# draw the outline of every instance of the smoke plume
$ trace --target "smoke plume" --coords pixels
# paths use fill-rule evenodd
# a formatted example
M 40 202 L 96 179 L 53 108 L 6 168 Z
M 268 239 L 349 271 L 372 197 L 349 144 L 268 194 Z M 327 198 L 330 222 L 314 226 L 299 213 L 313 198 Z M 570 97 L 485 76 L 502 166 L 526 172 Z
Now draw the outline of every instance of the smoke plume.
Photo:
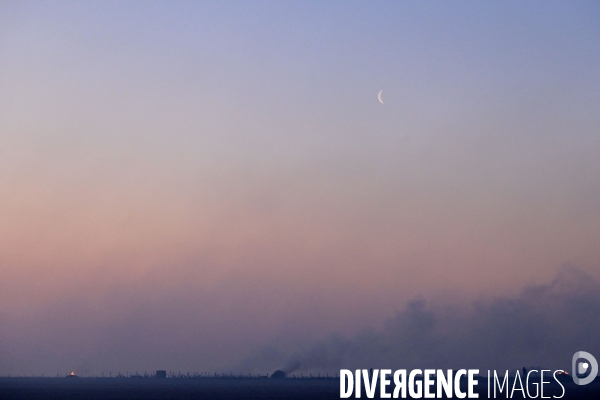
M 336 335 L 315 343 L 301 351 L 288 356 L 282 368 L 287 373 L 318 372 L 334 372 L 342 368 L 454 368 L 506 369 L 539 366 L 550 369 L 560 369 L 569 370 L 571 357 L 574 352 L 583 350 L 600 355 L 600 339 L 597 334 L 600 330 L 600 286 L 597 280 L 574 268 L 565 267 L 550 284 L 526 287 L 514 298 L 496 298 L 492 300 L 482 300 L 462 306 L 431 304 L 421 299 L 412 301 L 393 318 L 387 321 L 383 329 L 366 331 L 352 338 Z

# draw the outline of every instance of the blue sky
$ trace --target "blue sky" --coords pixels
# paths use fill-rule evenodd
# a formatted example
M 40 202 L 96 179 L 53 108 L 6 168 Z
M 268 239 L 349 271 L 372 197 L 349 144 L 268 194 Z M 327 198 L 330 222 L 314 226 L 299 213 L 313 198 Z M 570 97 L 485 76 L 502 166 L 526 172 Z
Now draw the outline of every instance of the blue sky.
M 85 365 L 89 371 L 151 364 L 194 369 L 194 359 L 202 358 L 210 368 L 232 366 L 262 343 L 273 341 L 290 348 L 336 331 L 349 334 L 383 323 L 413 297 L 466 299 L 513 295 L 528 284 L 548 284 L 565 263 L 597 276 L 600 232 L 600 74 L 600 6 L 593 2 L 21 2 L 0 3 L 0 257 L 0 315 L 8 322 L 0 341 L 7 343 L 0 373 L 68 370 Z M 108 335 L 126 346 L 134 335 L 128 321 L 138 310 L 183 301 L 196 306 L 208 298 L 215 307 L 190 323 L 191 305 L 178 318 L 163 307 L 146 323 L 187 327 L 179 342 L 191 349 L 177 359 L 170 350 L 149 352 L 156 341 L 169 341 L 169 334 L 160 330 L 129 349 L 112 352 L 102 338 Z M 91 334 L 80 321 L 87 320 L 96 331 L 106 329 L 105 334 Z M 192 339 L 197 332 L 211 346 L 200 345 Z M 45 357 L 32 354 L 31 343 L 37 343 Z M 42 326 L 53 340 L 35 336 Z M 376 101 L 381 89 L 385 104 Z M 234 332 L 247 332 L 242 341 Z

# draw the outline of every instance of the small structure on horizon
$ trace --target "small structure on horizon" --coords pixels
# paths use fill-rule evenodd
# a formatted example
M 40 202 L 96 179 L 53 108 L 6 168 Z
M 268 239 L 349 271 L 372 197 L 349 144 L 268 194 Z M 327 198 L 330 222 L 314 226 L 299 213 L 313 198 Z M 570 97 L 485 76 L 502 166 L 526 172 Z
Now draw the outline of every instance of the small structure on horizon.
M 158 379 L 166 379 L 167 375 L 167 374 L 166 370 L 157 370 L 155 373 L 155 377 Z
M 66 376 L 66 378 L 78 378 L 78 377 L 73 370 L 71 373 Z
M 280 370 L 276 370 L 271 376 L 272 379 L 284 379 L 286 378 L 286 374 L 284 371 Z

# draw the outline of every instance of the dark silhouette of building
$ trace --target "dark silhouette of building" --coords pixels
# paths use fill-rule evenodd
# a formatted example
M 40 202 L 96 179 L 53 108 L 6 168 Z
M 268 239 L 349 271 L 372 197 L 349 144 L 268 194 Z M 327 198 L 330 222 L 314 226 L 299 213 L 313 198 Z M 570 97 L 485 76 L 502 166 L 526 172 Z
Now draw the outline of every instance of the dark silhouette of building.
M 286 378 L 286 374 L 285 372 L 281 370 L 276 370 L 271 376 L 272 379 L 282 379 Z
M 155 374 L 155 377 L 159 379 L 165 379 L 167 376 L 166 370 L 157 370 Z

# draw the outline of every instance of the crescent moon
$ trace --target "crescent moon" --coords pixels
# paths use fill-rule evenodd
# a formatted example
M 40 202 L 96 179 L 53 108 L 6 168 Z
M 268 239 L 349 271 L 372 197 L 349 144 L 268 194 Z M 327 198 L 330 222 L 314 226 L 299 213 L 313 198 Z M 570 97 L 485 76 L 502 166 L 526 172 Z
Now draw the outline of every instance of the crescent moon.
M 381 90 L 378 94 L 378 99 L 381 104 L 385 104 L 381 97 L 383 90 Z

